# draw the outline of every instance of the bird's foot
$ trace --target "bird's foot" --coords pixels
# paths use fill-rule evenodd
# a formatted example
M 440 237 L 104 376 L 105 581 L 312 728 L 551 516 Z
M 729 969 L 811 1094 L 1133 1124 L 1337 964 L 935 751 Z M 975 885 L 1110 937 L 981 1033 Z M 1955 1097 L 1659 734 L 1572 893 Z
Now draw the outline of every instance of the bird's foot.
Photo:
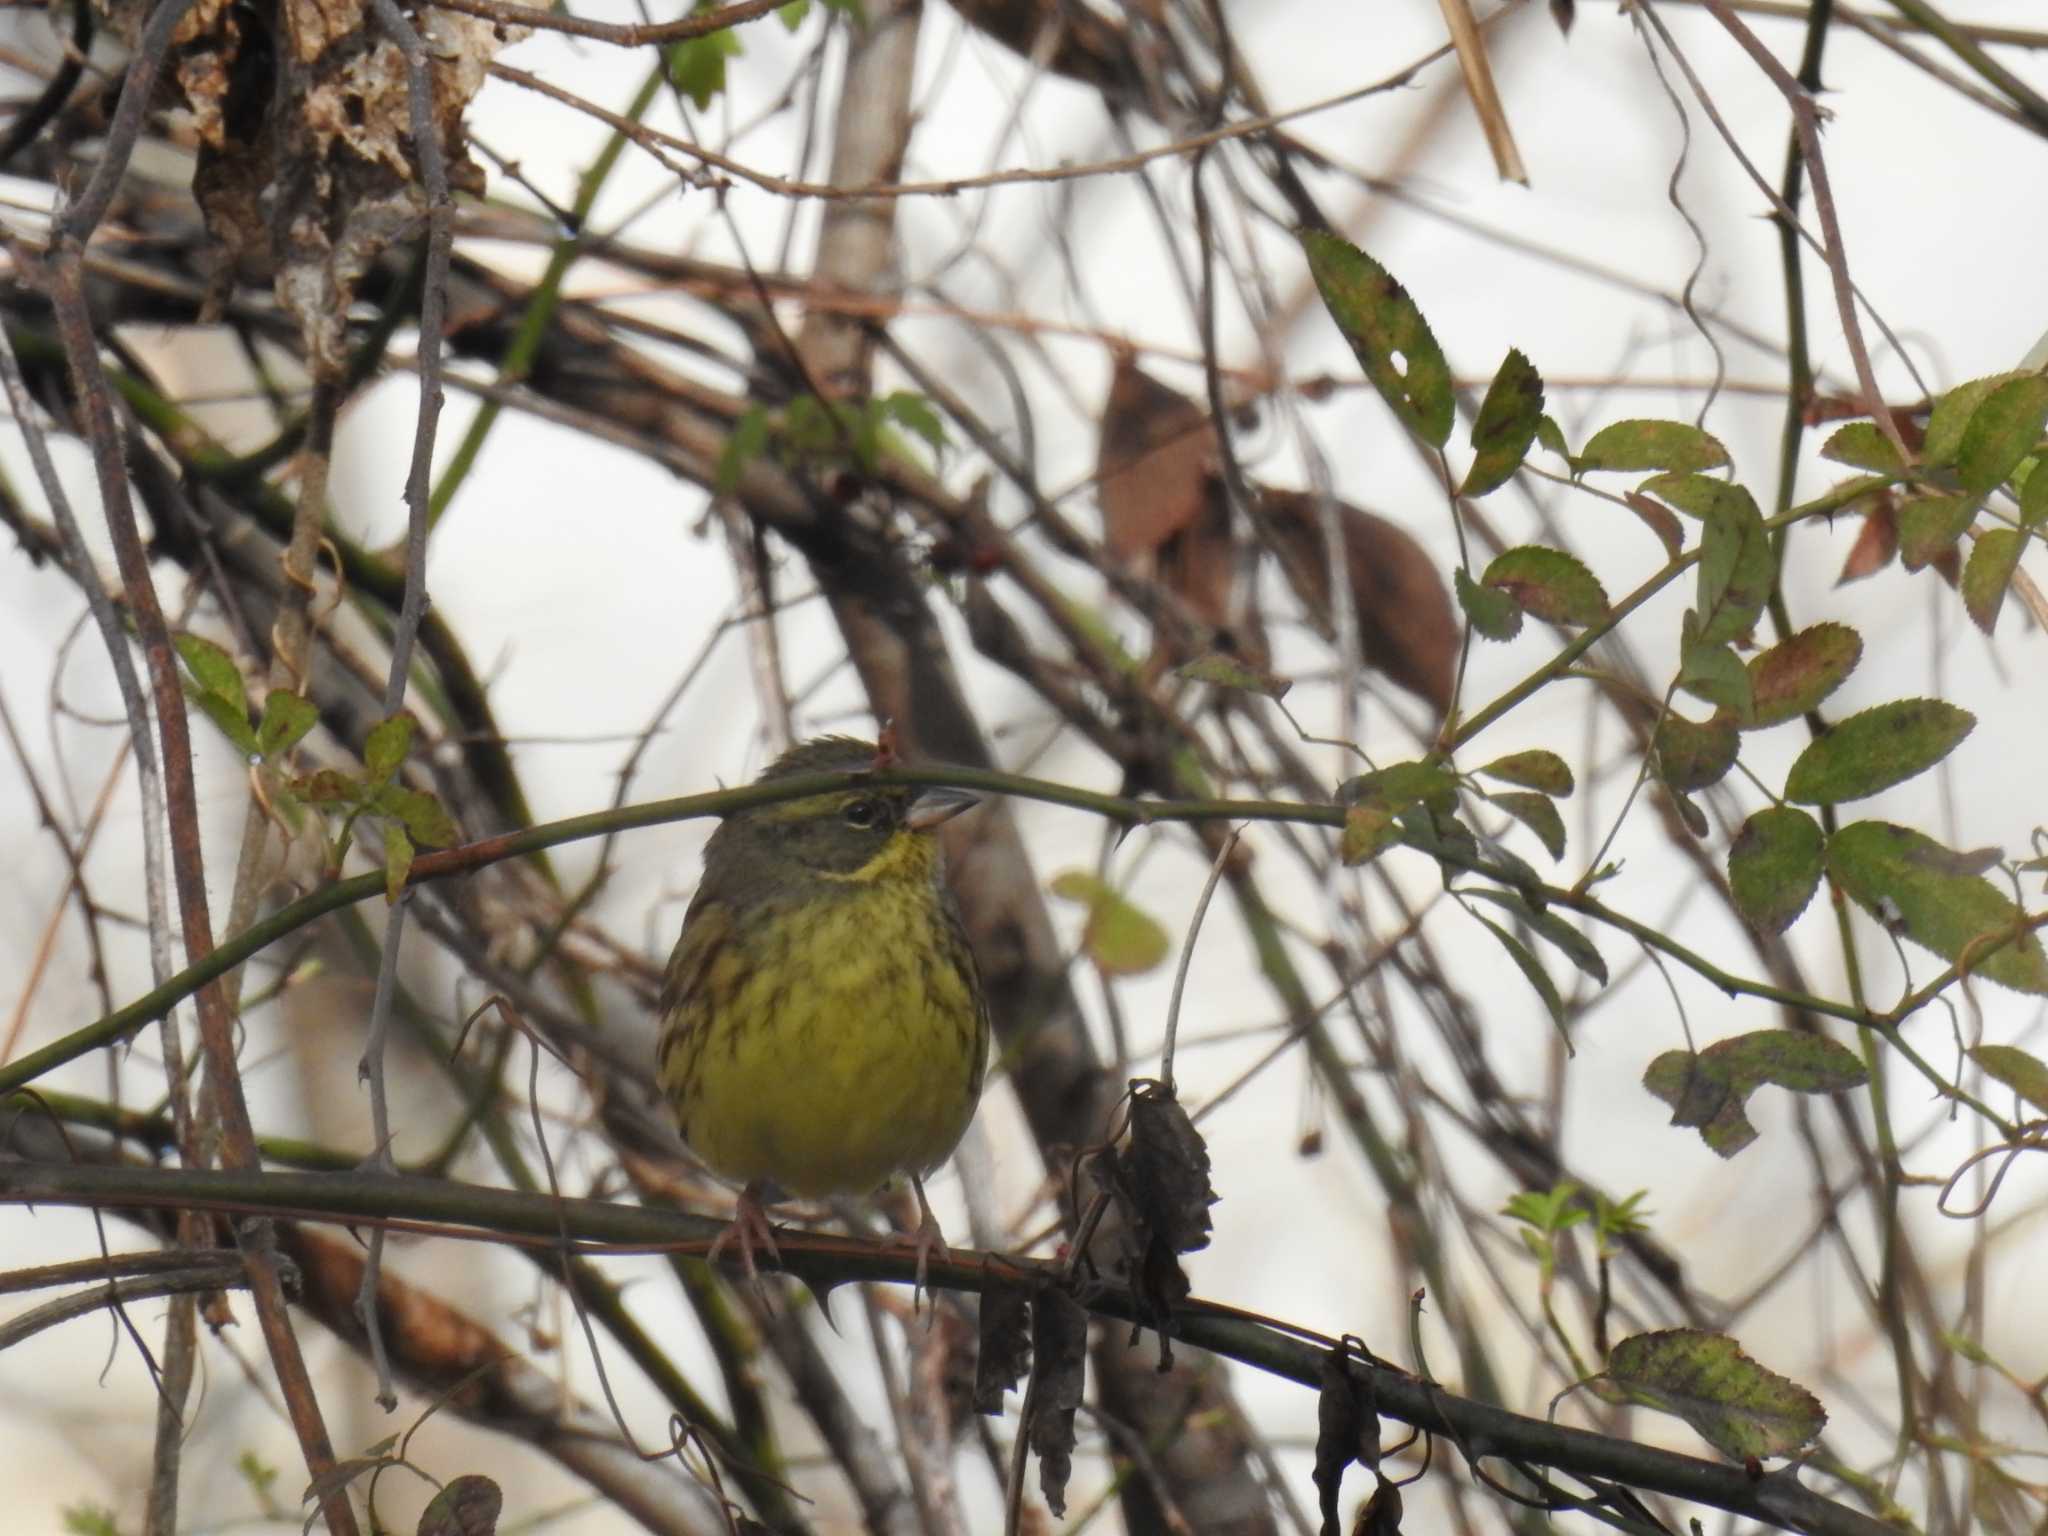
M 743 1271 L 749 1284 L 759 1289 L 760 1281 L 755 1255 L 763 1249 L 779 1269 L 782 1263 L 763 1204 L 764 1186 L 759 1180 L 744 1187 L 737 1199 L 733 1220 L 712 1243 L 705 1256 L 706 1264 L 715 1264 L 727 1245 L 736 1243 Z
M 917 1311 L 926 1290 L 929 1263 L 933 1252 L 950 1257 L 950 1251 L 938 1222 L 929 1205 L 920 1179 L 913 1175 L 911 1181 L 920 1213 L 920 1221 L 913 1238 L 916 1265 L 913 1296 L 913 1313 Z M 937 1313 L 934 1302 L 933 1317 Z

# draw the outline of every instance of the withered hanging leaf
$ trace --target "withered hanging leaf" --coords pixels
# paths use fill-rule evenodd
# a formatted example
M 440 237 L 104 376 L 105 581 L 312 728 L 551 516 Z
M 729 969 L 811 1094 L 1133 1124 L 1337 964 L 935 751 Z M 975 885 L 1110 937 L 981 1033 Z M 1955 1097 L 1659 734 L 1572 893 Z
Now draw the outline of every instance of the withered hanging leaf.
M 1006 1279 L 989 1276 L 980 1295 L 978 1340 L 973 1401 L 978 1412 L 992 1416 L 1002 1414 L 1004 1394 L 1014 1389 L 1028 1367 L 1031 1356 L 1030 1294 L 1025 1287 Z
M 1341 502 L 1335 504 L 1362 653 L 1366 663 L 1431 704 L 1440 716 L 1449 710 L 1460 644 L 1460 627 L 1441 573 L 1419 543 L 1403 529 L 1384 518 Z M 1267 490 L 1260 499 L 1282 568 L 1317 630 L 1326 640 L 1335 636 L 1327 556 L 1318 499 L 1307 492 Z
M 1340 1530 L 1339 1503 L 1343 1474 L 1355 1460 L 1374 1466 L 1378 1458 L 1378 1422 L 1368 1377 L 1363 1383 L 1348 1370 L 1349 1349 L 1341 1344 L 1323 1354 L 1318 1407 L 1318 1429 L 1313 1476 L 1321 1514 L 1321 1536 L 1336 1536 Z
M 1860 1086 L 1868 1077 L 1861 1060 L 1841 1044 L 1822 1036 L 1787 1030 L 1761 1030 L 1714 1043 L 1701 1052 L 1674 1050 L 1659 1054 L 1644 1073 L 1644 1087 L 1672 1108 L 1672 1125 L 1697 1128 L 1706 1144 L 1722 1158 L 1732 1158 L 1759 1135 L 1745 1113 L 1748 1098 L 1766 1084 L 1804 1093 L 1830 1093 Z
M 1117 359 L 1102 418 L 1097 465 L 1097 493 L 1103 516 L 1105 545 L 1113 558 L 1132 568 L 1158 577 L 1212 625 L 1227 626 L 1235 561 L 1226 500 L 1216 474 L 1221 450 L 1208 414 L 1200 405 L 1147 375 L 1127 356 Z
M 1088 1314 L 1070 1295 L 1049 1287 L 1033 1298 L 1033 1375 L 1028 1394 L 1032 1415 L 1026 1430 L 1029 1447 L 1040 1460 L 1040 1487 L 1052 1514 L 1065 1516 L 1065 1495 L 1075 1443 L 1074 1418 L 1083 1396 Z
M 1403 1497 L 1399 1485 L 1389 1479 L 1382 1473 L 1376 1473 L 1377 1483 L 1374 1493 L 1361 1507 L 1353 1524 L 1351 1536 L 1399 1536 L 1403 1512 Z
M 1169 1087 L 1155 1081 L 1135 1083 L 1131 1102 L 1128 1144 L 1116 1154 L 1147 1227 L 1161 1236 L 1176 1253 L 1194 1252 L 1209 1245 L 1212 1226 L 1209 1208 L 1219 1201 L 1210 1180 L 1211 1161 L 1205 1142 Z
M 418 1536 L 494 1536 L 503 1504 L 503 1492 L 494 1480 L 481 1474 L 465 1474 L 455 1478 L 442 1487 L 422 1513 L 416 1528 Z

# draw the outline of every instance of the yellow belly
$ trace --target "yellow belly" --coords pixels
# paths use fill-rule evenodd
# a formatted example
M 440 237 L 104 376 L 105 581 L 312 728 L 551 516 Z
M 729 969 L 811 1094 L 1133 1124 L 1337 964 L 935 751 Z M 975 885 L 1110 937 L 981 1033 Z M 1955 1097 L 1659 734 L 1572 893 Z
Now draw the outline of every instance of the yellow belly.
M 974 1115 L 987 1041 L 970 973 L 953 964 L 928 893 L 869 887 L 812 912 L 802 939 L 794 940 L 786 920 L 734 918 L 683 1004 L 684 1027 L 663 1063 L 663 1085 L 676 1105 L 686 1143 L 716 1172 L 739 1183 L 766 1180 L 799 1197 L 865 1193 L 900 1172 L 924 1174 L 952 1152 Z

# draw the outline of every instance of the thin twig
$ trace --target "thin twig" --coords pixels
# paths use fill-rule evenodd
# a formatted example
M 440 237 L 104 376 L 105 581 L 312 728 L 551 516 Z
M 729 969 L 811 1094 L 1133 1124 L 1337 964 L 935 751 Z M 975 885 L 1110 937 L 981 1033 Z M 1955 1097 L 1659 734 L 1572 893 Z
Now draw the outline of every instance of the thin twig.
M 1170 1093 L 1174 1090 L 1174 1060 L 1179 1019 L 1185 985 L 1195 947 L 1195 941 L 1215 891 L 1242 834 L 1242 828 L 1232 826 L 1223 837 L 1193 911 L 1175 975 L 1165 1025 L 1160 1079 Z

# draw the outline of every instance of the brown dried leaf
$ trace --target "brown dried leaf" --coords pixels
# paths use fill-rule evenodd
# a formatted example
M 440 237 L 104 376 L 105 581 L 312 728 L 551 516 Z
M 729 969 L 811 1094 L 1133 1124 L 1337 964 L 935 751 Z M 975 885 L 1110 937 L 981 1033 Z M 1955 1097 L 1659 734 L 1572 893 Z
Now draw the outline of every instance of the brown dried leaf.
M 1898 546 L 1898 517 L 1895 499 L 1887 494 L 1879 496 L 1865 514 L 1857 538 L 1844 562 L 1837 584 L 1843 584 L 1869 576 L 1889 564 L 1896 554 Z
M 1204 619 L 1221 629 L 1229 626 L 1235 562 L 1227 498 L 1215 474 L 1221 450 L 1208 414 L 1199 405 L 1147 375 L 1127 356 L 1117 359 L 1102 419 L 1097 466 L 1098 496 L 1103 515 L 1105 544 L 1112 557 L 1140 572 L 1156 576 Z
M 1027 1368 L 1031 1359 L 1029 1293 L 1024 1287 L 992 1276 L 982 1290 L 979 1307 L 979 1338 L 975 1370 L 974 1405 L 982 1414 L 1001 1415 L 1005 1393 L 1014 1389 Z
M 1450 707 L 1461 638 L 1459 623 L 1441 574 L 1420 544 L 1409 533 L 1386 519 L 1344 503 L 1336 504 L 1364 660 L 1396 683 L 1429 702 L 1441 717 Z M 1267 490 L 1262 499 L 1282 567 L 1318 631 L 1327 639 L 1334 634 L 1326 553 L 1317 497 L 1305 492 Z
M 1028 1395 L 1032 1411 L 1026 1431 L 1030 1448 L 1040 1459 L 1040 1488 L 1054 1516 L 1065 1516 L 1065 1495 L 1075 1443 L 1074 1420 L 1083 1395 L 1088 1319 L 1087 1311 L 1066 1293 L 1050 1288 L 1038 1292 L 1033 1304 L 1033 1379 Z
M 1168 1086 L 1153 1081 L 1136 1085 L 1131 1102 L 1128 1144 L 1116 1156 L 1138 1206 L 1137 1215 L 1149 1230 L 1157 1232 L 1175 1252 L 1192 1252 L 1208 1246 L 1212 1225 L 1208 1209 L 1219 1200 L 1210 1181 L 1211 1161 L 1205 1142 Z

